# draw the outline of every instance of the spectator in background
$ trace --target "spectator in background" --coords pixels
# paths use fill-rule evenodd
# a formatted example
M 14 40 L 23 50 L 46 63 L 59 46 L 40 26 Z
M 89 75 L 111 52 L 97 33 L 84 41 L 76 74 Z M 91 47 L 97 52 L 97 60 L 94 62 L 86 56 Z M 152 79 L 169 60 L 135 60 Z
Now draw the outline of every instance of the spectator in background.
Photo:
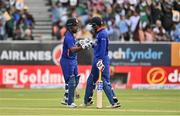
M 2 10 L 0 17 L 4 17 L 3 19 L 3 23 L 2 23 L 0 24 L 1 26 L 1 35 L 3 35 L 3 38 L 9 37 L 13 38 L 13 40 L 31 40 L 33 39 L 32 32 L 33 27 L 35 23 L 35 21 L 33 17 L 28 11 L 28 7 L 26 6 L 25 5 L 23 0 L 1 0 L 0 3 L 0 13 Z M 5 21 L 4 19 L 5 17 Z M 2 20 L 0 21 L 2 22 Z M 9 39 L 11 38 L 7 38 Z M 2 25 L 3 24 L 3 27 Z
M 139 41 L 139 27 L 140 17 L 138 13 L 136 12 L 138 11 L 134 11 L 136 10 L 132 8 L 132 12 L 133 14 L 130 18 L 128 22 L 130 27 L 130 30 L 133 35 L 133 39 L 136 41 Z
M 163 14 L 160 1 L 156 0 L 154 0 L 156 1 L 152 3 L 151 6 L 151 19 L 153 24 L 155 24 L 157 20 L 161 20 L 161 18 L 163 15 Z
M 63 41 L 65 33 L 67 30 L 65 27 L 62 27 L 60 31 L 60 32 L 61 41 Z
M 33 29 L 35 24 L 35 21 L 33 15 L 28 12 L 28 9 L 30 9 L 26 6 L 25 5 L 23 12 L 27 19 L 27 22 L 26 22 L 30 29 Z
M 158 41 L 167 41 L 168 39 L 166 35 L 166 30 L 164 29 L 160 20 L 157 20 L 156 22 L 156 26 L 153 30 L 153 31 L 155 35 L 155 40 Z
M 15 7 L 12 7 L 7 11 L 9 14 L 10 19 L 7 21 L 6 22 L 6 31 L 8 35 L 8 37 L 9 37 L 13 38 L 15 27 L 16 29 L 15 24 L 15 20 L 13 16 L 12 16 L 15 11 Z M 7 15 L 8 15 L 8 14 L 7 13 Z
M 95 16 L 101 17 L 107 25 L 107 30 L 111 41 L 115 41 L 120 40 L 119 37 L 123 38 L 127 41 L 131 40 L 132 36 L 134 41 L 146 41 L 145 34 L 146 27 L 147 25 L 151 27 L 155 25 L 157 20 L 160 20 L 162 23 L 162 27 L 166 30 L 165 33 L 166 35 L 170 34 L 171 30 L 172 30 L 172 26 L 174 23 L 172 19 L 172 9 L 177 10 L 178 8 L 178 4 L 177 0 L 172 1 L 171 3 L 169 0 L 109 0 L 90 0 L 86 1 L 76 0 L 75 1 L 71 0 L 60 0 L 61 4 L 66 5 L 67 11 L 68 17 L 76 16 L 81 21 L 82 27 L 85 26 L 92 17 Z M 51 0 L 54 1 L 60 1 L 58 0 Z M 146 29 L 150 31 L 150 28 Z M 166 26 L 166 23 L 170 23 L 168 24 Z
M 123 3 L 121 2 L 119 3 L 117 5 L 117 3 L 113 5 L 113 7 L 115 14 L 114 13 L 115 21 L 115 25 L 117 25 L 118 26 L 121 19 L 121 16 L 125 16 L 125 9 L 123 7 Z
M 79 16 L 79 20 L 81 21 L 82 25 L 86 25 L 88 20 L 89 15 L 88 14 L 89 12 L 87 8 L 88 7 L 86 3 L 79 3 L 76 8 L 77 15 Z
M 129 41 L 130 37 L 128 32 L 129 32 L 128 22 L 125 16 L 123 14 L 120 18 L 120 20 L 119 24 L 118 24 L 121 35 L 121 38 L 127 41 Z
M 31 16 L 33 15 L 28 12 L 28 8 L 29 7 L 25 6 L 23 11 L 23 15 L 25 19 L 25 23 L 27 27 L 27 29 L 25 29 L 25 33 L 24 38 L 26 40 L 33 40 L 32 31 L 33 27 L 34 29 L 35 21 L 33 16 Z
M 180 9 L 179 0 L 87 0 L 89 1 L 81 0 L 47 0 L 50 2 L 52 9 L 51 11 L 52 15 L 52 34 L 54 38 L 58 40 L 62 40 L 65 29 L 63 27 L 68 17 L 77 17 L 81 22 L 83 29 L 91 18 L 93 16 L 99 16 L 104 20 L 108 27 L 109 34 L 112 41 L 115 40 L 119 40 L 119 36 L 127 41 L 131 40 L 132 34 L 133 36 L 133 40 L 138 41 L 145 41 L 144 30 L 145 32 L 146 25 L 150 25 L 151 28 L 155 25 L 157 20 L 160 20 L 165 31 L 166 38 L 171 36 L 172 40 L 175 41 L 175 37 L 174 33 L 178 33 L 176 28 L 179 23 L 179 15 Z M 27 19 L 26 23 L 28 30 L 24 36 L 27 35 L 28 37 L 32 36 L 32 30 L 35 23 L 33 16 L 29 14 L 28 9 L 22 0 L 0 0 L 0 11 L 6 12 L 11 16 L 10 20 L 5 20 L 5 31 L 7 36 L 10 37 L 17 36 L 19 32 L 19 27 L 16 27 L 21 17 L 25 14 Z M 128 34 L 127 32 L 127 28 L 126 21 L 128 25 Z M 125 16 L 125 20 L 122 20 L 123 16 Z M 168 38 L 164 41 L 169 40 Z
M 62 39 L 61 38 L 61 36 L 60 32 L 62 27 L 60 23 L 60 21 L 59 21 L 55 23 L 54 22 L 52 29 L 52 33 L 53 39 L 58 40 Z
M 53 25 L 57 23 L 59 21 L 60 17 L 60 13 L 61 3 L 59 2 L 55 2 L 57 3 L 53 5 L 52 8 L 51 12 L 52 16 L 51 17 L 52 23 Z
M 110 41 L 114 41 L 111 39 L 116 39 L 117 41 L 117 38 L 111 38 L 111 36 L 113 33 L 113 29 L 112 22 L 110 21 L 107 22 L 107 26 L 106 30 L 109 37 Z
M 19 10 L 15 10 L 12 14 L 12 16 L 14 20 L 14 21 L 16 25 L 18 21 L 19 21 L 21 17 L 21 11 Z
M 173 28 L 173 30 L 171 32 L 171 36 L 173 41 L 180 42 L 180 23 L 179 23 L 175 25 L 174 23 Z
M 55 5 L 53 6 L 52 11 L 52 33 L 53 37 L 57 40 L 60 40 L 61 39 L 61 35 L 60 33 L 61 29 L 65 23 L 68 17 L 68 15 L 67 8 L 64 6 L 63 5 L 61 2 L 57 1 Z
M 92 13 L 92 17 L 97 16 L 101 17 L 101 15 L 100 11 L 99 11 L 94 7 L 93 6 Z
M 173 17 L 172 16 L 173 24 L 172 29 L 170 35 L 173 41 L 180 42 L 180 3 L 179 1 L 179 5 L 177 1 L 174 1 L 173 3 L 174 7 L 172 11 Z
M 153 42 L 154 40 L 154 34 L 152 28 L 151 29 L 150 25 L 147 25 L 144 30 L 145 42 Z
M 2 16 L 2 12 L 0 12 L 0 40 L 5 40 L 6 38 L 6 33 L 5 26 L 6 20 L 4 16 Z
M 56 2 L 54 1 L 52 1 L 52 5 L 53 4 L 51 12 L 52 12 L 51 18 L 52 22 L 52 34 L 53 38 L 57 39 L 58 41 L 60 38 L 60 10 L 59 10 L 61 6 L 61 3 L 60 2 L 56 0 Z
M 173 16 L 172 13 L 172 5 L 170 1 L 171 0 L 164 0 L 164 2 L 162 2 L 162 8 L 163 14 L 161 19 L 162 23 L 162 25 L 168 34 L 169 35 L 170 35 L 170 31 L 171 31 L 173 25 L 172 16 Z
M 118 28 L 115 24 L 115 19 L 112 19 L 108 21 L 108 25 L 106 29 L 107 31 L 108 37 L 109 35 L 109 40 L 112 41 L 119 41 L 120 37 L 120 32 Z
M 27 16 L 24 14 L 22 15 L 21 16 L 21 17 L 18 21 L 16 25 L 16 29 L 15 33 L 14 40 L 33 40 L 31 28 L 31 25 L 29 24 Z
M 139 14 L 140 18 L 140 22 L 139 23 L 140 28 L 142 28 L 146 27 L 147 24 L 149 24 L 149 20 L 148 15 L 150 11 L 149 10 L 148 4 L 147 4 L 146 0 L 140 0 L 140 2 L 137 6 L 136 9 Z

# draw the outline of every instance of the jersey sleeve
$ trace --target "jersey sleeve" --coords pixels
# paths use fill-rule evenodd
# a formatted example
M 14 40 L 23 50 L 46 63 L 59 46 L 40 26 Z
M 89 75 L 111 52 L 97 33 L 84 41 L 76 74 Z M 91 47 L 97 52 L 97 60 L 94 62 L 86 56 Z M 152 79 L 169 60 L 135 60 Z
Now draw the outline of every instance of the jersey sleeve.
M 69 37 L 66 38 L 66 44 L 68 49 L 74 47 L 74 43 L 73 38 L 69 36 Z

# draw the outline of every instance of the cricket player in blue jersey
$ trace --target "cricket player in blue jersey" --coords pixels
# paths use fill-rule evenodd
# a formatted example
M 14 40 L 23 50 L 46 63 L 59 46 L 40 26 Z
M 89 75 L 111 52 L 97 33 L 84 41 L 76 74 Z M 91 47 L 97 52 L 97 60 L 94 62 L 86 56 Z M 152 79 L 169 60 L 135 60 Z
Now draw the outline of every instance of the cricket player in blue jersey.
M 107 33 L 104 27 L 102 19 L 99 17 L 93 17 L 91 21 L 91 23 L 92 27 L 95 32 L 96 36 L 96 44 L 94 45 L 93 46 L 94 51 L 94 55 L 91 72 L 87 80 L 87 84 L 84 99 L 84 105 L 87 106 L 92 104 L 93 103 L 92 98 L 94 88 L 95 90 L 96 81 L 98 80 L 99 70 L 102 70 L 102 77 L 103 85 L 103 89 L 110 103 L 112 108 L 115 108 L 120 107 L 120 103 L 118 101 L 117 97 L 116 97 L 114 92 L 110 83 L 110 72 L 109 67 L 110 63 L 108 55 L 108 46 L 109 42 Z
M 77 58 L 77 52 L 83 49 L 84 49 L 88 48 L 92 46 L 92 44 L 87 42 L 81 42 L 80 46 L 76 45 L 76 40 L 73 34 L 77 32 L 79 27 L 78 22 L 79 21 L 75 18 L 71 18 L 67 20 L 66 24 L 67 32 L 66 31 L 65 36 L 63 44 L 63 51 L 60 62 L 62 70 L 64 76 L 65 84 L 65 104 L 67 104 L 67 106 L 73 108 L 78 106 L 74 103 L 74 98 L 75 90 L 79 82 Z

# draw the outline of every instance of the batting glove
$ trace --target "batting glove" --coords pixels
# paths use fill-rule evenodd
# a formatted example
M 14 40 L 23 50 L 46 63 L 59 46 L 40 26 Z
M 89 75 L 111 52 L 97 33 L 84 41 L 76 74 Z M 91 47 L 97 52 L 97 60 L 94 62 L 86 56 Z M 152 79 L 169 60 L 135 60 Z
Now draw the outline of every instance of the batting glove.
M 105 67 L 102 60 L 100 59 L 96 64 L 97 68 L 102 71 L 103 71 Z
M 78 44 L 83 48 L 81 49 L 88 49 L 92 47 L 93 43 L 90 39 L 85 39 L 83 40 L 79 40 Z

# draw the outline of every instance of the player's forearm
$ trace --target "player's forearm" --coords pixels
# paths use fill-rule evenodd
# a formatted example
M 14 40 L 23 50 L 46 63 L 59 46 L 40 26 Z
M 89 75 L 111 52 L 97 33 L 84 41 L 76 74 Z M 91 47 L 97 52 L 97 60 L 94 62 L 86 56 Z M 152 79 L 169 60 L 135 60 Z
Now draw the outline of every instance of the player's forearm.
M 71 53 L 72 52 L 78 52 L 83 49 L 82 48 L 81 46 L 76 46 L 78 47 L 73 47 L 69 49 Z

